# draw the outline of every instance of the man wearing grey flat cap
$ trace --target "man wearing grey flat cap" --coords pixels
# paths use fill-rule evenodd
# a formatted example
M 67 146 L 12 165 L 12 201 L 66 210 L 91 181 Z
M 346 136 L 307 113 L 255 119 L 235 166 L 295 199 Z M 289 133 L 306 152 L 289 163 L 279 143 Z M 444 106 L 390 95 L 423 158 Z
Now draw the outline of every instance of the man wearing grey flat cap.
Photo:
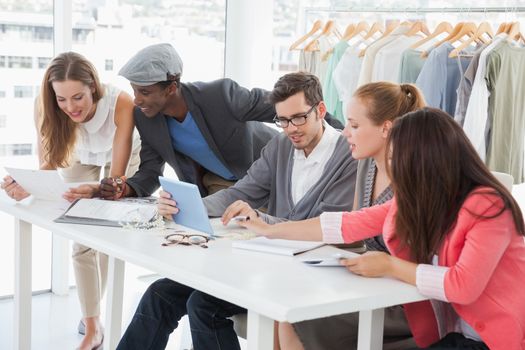
M 210 194 L 227 187 L 243 177 L 252 163 L 259 157 L 262 149 L 271 138 L 276 135 L 277 131 L 259 122 L 272 122 L 275 115 L 275 108 L 267 99 L 270 92 L 257 88 L 249 90 L 240 86 L 230 79 L 221 79 L 210 82 L 180 83 L 183 70 L 182 60 L 172 45 L 165 43 L 148 46 L 141 50 L 122 67 L 118 74 L 129 80 L 134 92 L 134 119 L 141 138 L 142 146 L 140 155 L 141 163 L 138 172 L 130 179 L 118 179 L 106 178 L 102 180 L 101 197 L 114 199 L 126 196 L 149 196 L 159 187 L 158 176 L 162 174 L 166 162 L 173 168 L 180 180 L 196 184 L 199 188 L 202 196 Z M 343 126 L 336 120 L 327 115 L 326 122 L 341 130 Z

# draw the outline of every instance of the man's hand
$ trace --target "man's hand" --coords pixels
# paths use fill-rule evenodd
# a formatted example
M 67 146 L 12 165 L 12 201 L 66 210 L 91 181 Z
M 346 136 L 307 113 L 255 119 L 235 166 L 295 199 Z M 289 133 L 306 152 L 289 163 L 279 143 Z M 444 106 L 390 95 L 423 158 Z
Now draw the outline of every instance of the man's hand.
M 71 202 L 77 199 L 82 198 L 91 198 L 95 197 L 99 195 L 100 189 L 100 184 L 84 184 L 74 188 L 69 188 L 69 190 L 63 194 L 63 198 Z
M 30 194 L 23 189 L 11 176 L 8 175 L 3 178 L 3 182 L 1 183 L 0 187 L 5 190 L 6 194 L 11 198 L 17 201 L 27 198 Z
M 250 207 L 249 204 L 241 200 L 237 200 L 229 206 L 226 209 L 221 219 L 223 224 L 223 225 L 227 225 L 232 218 L 239 215 L 246 216 L 248 220 L 255 220 L 258 216 L 257 212 Z
M 101 180 L 100 189 L 100 197 L 104 199 L 115 200 L 129 195 L 129 186 L 127 186 L 125 177 L 108 177 Z
M 158 213 L 168 220 L 173 220 L 172 215 L 173 215 L 179 212 L 179 210 L 176 206 L 176 201 L 171 198 L 171 194 L 165 191 L 161 190 L 159 194 L 160 196 L 157 203 L 157 207 Z

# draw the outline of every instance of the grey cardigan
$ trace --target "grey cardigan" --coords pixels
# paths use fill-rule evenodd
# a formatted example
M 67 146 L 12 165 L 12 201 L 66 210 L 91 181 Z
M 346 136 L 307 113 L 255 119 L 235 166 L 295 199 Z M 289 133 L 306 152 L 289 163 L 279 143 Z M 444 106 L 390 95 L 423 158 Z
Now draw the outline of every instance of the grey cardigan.
M 318 216 L 325 211 L 348 211 L 352 210 L 357 168 L 357 161 L 352 158 L 346 139 L 342 135 L 338 139 L 335 150 L 327 164 L 320 179 L 295 206 L 293 202 L 291 192 L 291 177 L 293 166 L 294 147 L 284 133 L 273 138 L 261 152 L 261 156 L 249 169 L 246 176 L 231 187 L 204 198 L 204 202 L 210 216 L 221 216 L 226 208 L 236 200 L 246 201 L 253 208 L 267 207 L 267 214 L 259 212 L 260 216 L 268 223 L 290 220 L 300 220 Z

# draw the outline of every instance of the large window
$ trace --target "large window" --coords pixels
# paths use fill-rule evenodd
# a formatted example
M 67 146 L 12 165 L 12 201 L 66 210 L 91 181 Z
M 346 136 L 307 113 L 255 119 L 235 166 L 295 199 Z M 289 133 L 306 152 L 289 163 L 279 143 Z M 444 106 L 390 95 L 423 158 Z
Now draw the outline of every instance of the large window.
M 36 132 L 34 128 L 33 113 L 34 99 L 37 92 L 36 86 L 40 84 L 46 66 L 53 54 L 53 18 L 52 14 L 53 0 L 0 0 L 0 144 L 0 175 L 2 179 L 5 173 L 4 166 L 36 169 L 39 165 L 35 153 Z M 33 290 L 45 290 L 50 288 L 51 266 L 51 234 L 35 226 L 33 232 L 33 286 Z M 0 296 L 13 294 L 14 230 L 14 219 L 0 211 L 0 225 L 2 229 L 0 236 L 0 266 L 2 266 L 2 277 L 0 281 Z
M 156 43 L 169 42 L 176 48 L 184 63 L 182 81 L 212 80 L 223 77 L 224 71 L 225 7 L 226 0 L 202 0 L 196 1 L 178 0 L 162 2 L 152 1 L 124 0 L 117 2 L 96 2 L 85 0 L 73 0 L 73 18 L 78 18 L 79 22 L 73 22 L 73 27 L 83 27 L 85 40 L 75 40 L 76 35 L 74 30 L 73 49 L 85 55 L 97 66 L 102 82 L 111 82 L 130 92 L 129 82 L 118 76 L 118 71 L 129 58 L 145 46 Z M 119 42 L 127 44 L 119 46 Z

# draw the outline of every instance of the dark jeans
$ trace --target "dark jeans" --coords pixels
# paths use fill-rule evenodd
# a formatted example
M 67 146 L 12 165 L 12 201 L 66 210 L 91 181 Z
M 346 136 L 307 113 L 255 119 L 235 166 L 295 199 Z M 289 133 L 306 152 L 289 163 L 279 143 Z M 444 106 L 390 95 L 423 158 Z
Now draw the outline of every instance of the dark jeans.
M 177 326 L 179 321 L 186 313 L 189 317 L 194 350 L 235 350 L 240 348 L 237 336 L 233 328 L 233 321 L 227 318 L 247 311 L 244 309 L 168 279 L 162 279 L 153 283 L 144 294 L 130 323 L 118 345 L 116 350 L 124 350 L 133 349 L 148 350 L 165 349 L 170 335 Z
M 459 333 L 450 333 L 436 343 L 425 349 L 440 350 L 489 350 L 488 346 L 482 342 L 473 340 L 465 337 Z

